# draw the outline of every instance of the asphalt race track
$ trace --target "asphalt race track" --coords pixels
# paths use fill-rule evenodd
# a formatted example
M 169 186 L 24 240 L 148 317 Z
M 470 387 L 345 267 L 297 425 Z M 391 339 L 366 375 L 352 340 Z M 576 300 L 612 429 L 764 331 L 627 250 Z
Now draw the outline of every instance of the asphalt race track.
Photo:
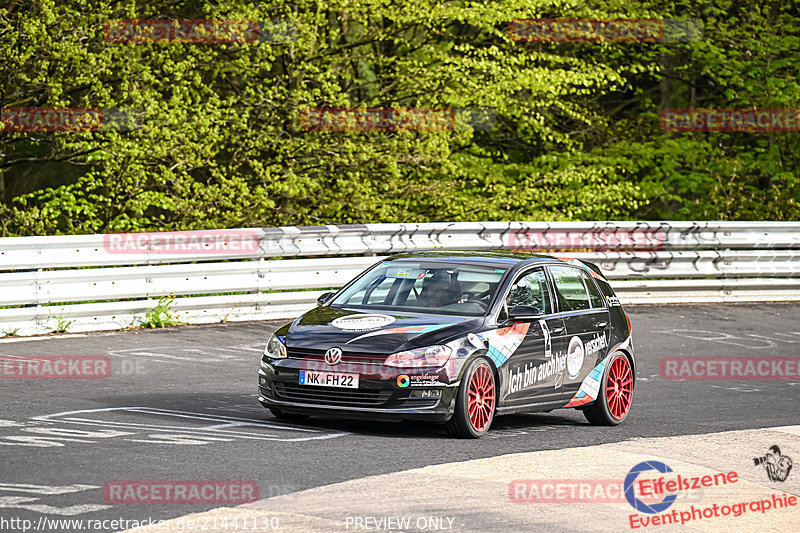
M 297 425 L 277 421 L 255 400 L 258 360 L 266 340 L 279 322 L 263 322 L 4 340 L 0 342 L 0 354 L 7 356 L 64 355 L 106 355 L 112 362 L 112 374 L 104 379 L 0 379 L 0 518 L 20 520 L 12 524 L 0 522 L 0 530 L 18 532 L 23 519 L 38 527 L 41 519 L 154 520 L 174 518 L 211 509 L 221 505 L 161 504 L 111 504 L 104 497 L 104 484 L 118 480 L 250 480 L 257 483 L 259 500 L 280 496 L 290 502 L 293 493 L 327 485 L 448 463 L 484 459 L 491 462 L 468 462 L 488 468 L 497 457 L 509 454 L 597 446 L 598 458 L 625 440 L 626 453 L 636 449 L 636 439 L 701 435 L 722 454 L 749 454 L 715 433 L 800 425 L 800 379 L 747 381 L 665 380 L 660 377 L 659 360 L 667 356 L 800 356 L 800 305 L 755 304 L 747 305 L 643 306 L 629 308 L 638 363 L 637 382 L 632 413 L 622 426 L 611 428 L 590 427 L 580 412 L 569 410 L 497 418 L 488 437 L 475 441 L 450 439 L 440 427 L 406 423 L 372 423 L 314 419 Z M 482 523 L 480 513 L 445 524 L 452 530 L 498 529 L 497 523 Z M 369 497 L 377 503 L 399 480 L 394 477 L 372 479 Z M 793 471 L 781 490 L 797 496 L 800 471 Z M 800 448 L 787 436 L 783 453 L 800 461 Z M 557 530 L 585 530 L 578 522 L 571 523 L 567 512 Z M 692 454 L 689 443 L 681 452 L 679 439 L 670 439 L 673 454 Z M 338 531 L 358 530 L 340 517 Z M 83 531 L 87 529 L 49 527 L 39 531 Z M 524 479 L 528 474 L 523 469 L 513 475 Z M 777 525 L 792 530 L 785 521 Z

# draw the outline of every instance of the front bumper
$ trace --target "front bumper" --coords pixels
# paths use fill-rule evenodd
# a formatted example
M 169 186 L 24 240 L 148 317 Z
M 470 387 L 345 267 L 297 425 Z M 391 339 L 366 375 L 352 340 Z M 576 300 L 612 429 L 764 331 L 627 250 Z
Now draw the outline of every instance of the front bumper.
M 457 383 L 450 384 L 440 383 L 423 386 L 398 387 L 396 375 L 386 378 L 360 376 L 358 389 L 299 385 L 299 376 L 303 361 L 295 359 L 283 359 L 276 363 L 262 363 L 258 379 L 259 402 L 264 406 L 277 408 L 286 413 L 345 418 L 380 420 L 414 420 L 434 422 L 445 422 L 452 416 Z

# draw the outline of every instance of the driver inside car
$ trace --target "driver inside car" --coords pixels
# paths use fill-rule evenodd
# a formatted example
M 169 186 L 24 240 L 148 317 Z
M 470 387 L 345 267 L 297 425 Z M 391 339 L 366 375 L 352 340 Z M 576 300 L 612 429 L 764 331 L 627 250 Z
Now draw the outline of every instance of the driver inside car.
M 530 306 L 542 309 L 542 304 L 540 300 L 536 295 L 527 277 L 523 277 L 510 290 L 506 298 L 506 308 L 509 310 L 516 306 Z
M 426 278 L 423 282 L 422 293 L 426 300 L 428 307 L 441 308 L 458 302 L 460 292 L 458 287 L 459 283 L 454 276 L 444 271 L 436 271 L 431 278 Z

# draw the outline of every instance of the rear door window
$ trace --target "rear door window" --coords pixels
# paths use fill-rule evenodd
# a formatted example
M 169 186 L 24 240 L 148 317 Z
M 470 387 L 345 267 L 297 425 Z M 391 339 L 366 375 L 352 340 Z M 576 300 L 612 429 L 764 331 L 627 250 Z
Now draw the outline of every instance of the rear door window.
M 584 280 L 582 271 L 576 268 L 568 267 L 554 266 L 549 268 L 554 281 L 559 307 L 561 312 L 570 311 L 588 310 L 592 308 L 590 293 Z
M 588 291 L 592 308 L 605 308 L 605 300 L 597 287 L 596 283 L 592 280 L 590 276 L 587 272 L 583 271 L 582 273 L 583 279 Z

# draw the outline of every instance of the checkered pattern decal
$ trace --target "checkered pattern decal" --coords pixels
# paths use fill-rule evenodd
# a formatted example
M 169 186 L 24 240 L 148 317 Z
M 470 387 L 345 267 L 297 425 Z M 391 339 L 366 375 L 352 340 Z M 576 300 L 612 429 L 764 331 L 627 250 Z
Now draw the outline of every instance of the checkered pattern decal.
M 601 382 L 606 366 L 614 354 L 610 354 L 597 365 L 583 381 L 578 391 L 569 402 L 563 407 L 574 407 L 584 405 L 595 401 L 599 395 L 601 387 Z
M 485 332 L 477 335 L 481 339 L 488 341 L 489 347 L 487 355 L 495 364 L 497 368 L 504 364 L 513 353 L 518 349 L 525 337 L 531 324 L 529 323 L 520 323 L 509 327 Z

